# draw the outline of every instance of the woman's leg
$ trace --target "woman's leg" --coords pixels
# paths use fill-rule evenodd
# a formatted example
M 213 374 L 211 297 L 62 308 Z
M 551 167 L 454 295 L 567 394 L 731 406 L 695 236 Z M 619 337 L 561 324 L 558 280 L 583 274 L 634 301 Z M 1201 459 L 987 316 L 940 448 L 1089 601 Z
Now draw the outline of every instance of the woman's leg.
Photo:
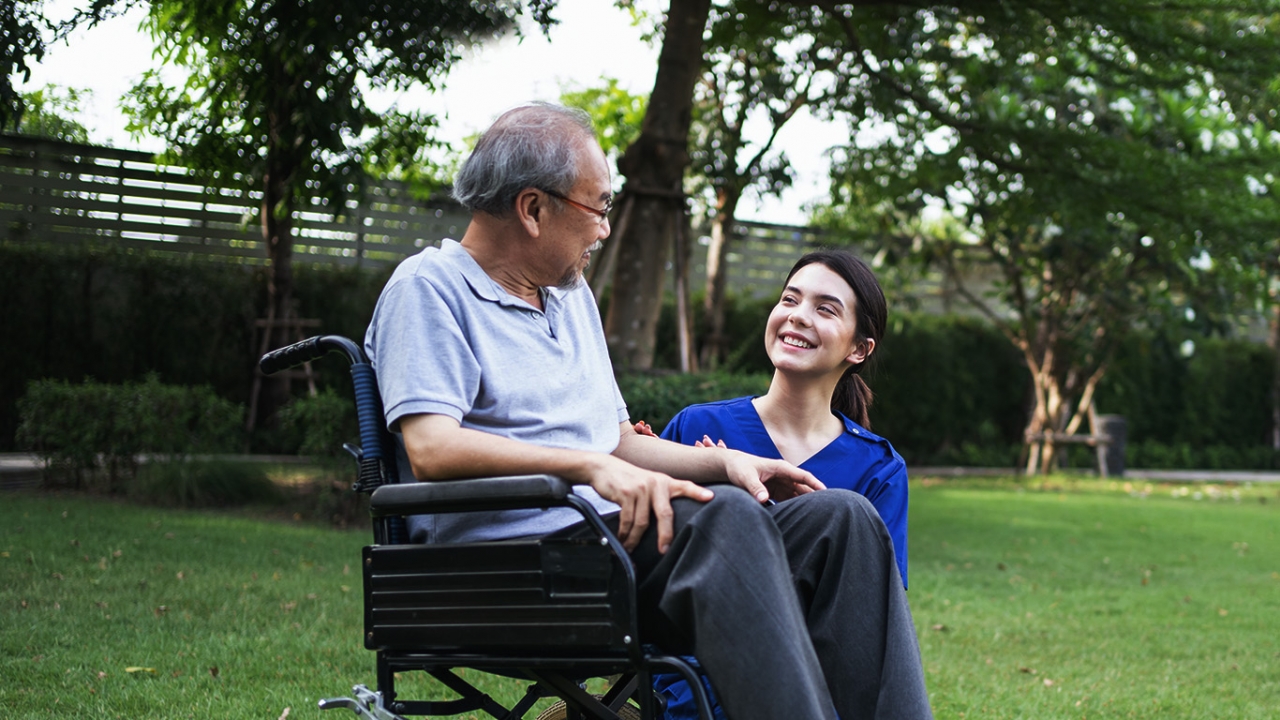
M 830 490 L 804 495 L 769 508 L 782 537 L 812 643 L 820 661 L 837 711 L 844 720 L 867 718 L 904 719 L 931 718 L 915 630 L 888 532 L 872 504 L 859 494 L 842 490 Z
M 681 499 L 674 501 L 676 537 L 665 556 L 657 552 L 652 530 L 632 554 L 638 570 L 642 636 L 671 652 L 695 654 L 714 685 L 727 715 L 734 720 L 833 720 L 833 708 L 794 588 L 782 536 L 769 513 L 745 492 L 732 486 L 714 486 L 716 497 L 707 504 Z

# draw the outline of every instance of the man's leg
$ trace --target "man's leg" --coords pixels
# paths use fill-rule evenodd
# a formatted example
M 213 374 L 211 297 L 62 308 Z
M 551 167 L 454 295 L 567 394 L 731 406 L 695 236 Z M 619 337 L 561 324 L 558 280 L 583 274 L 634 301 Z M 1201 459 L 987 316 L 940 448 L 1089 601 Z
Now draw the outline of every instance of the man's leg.
M 916 635 L 888 532 L 874 507 L 862 496 L 849 491 L 831 490 L 804 495 L 769 508 L 782 536 L 813 646 L 821 663 L 835 706 L 843 720 L 867 718 L 904 719 L 931 718 Z
M 714 486 L 716 497 L 707 504 L 681 499 L 674 500 L 676 537 L 665 556 L 657 552 L 655 533 L 651 528 L 632 555 L 637 569 L 642 632 L 646 641 L 655 642 L 669 652 L 694 653 L 712 681 L 728 716 L 736 720 L 832 720 L 834 708 L 797 599 L 782 536 L 769 513 L 745 492 L 729 485 Z

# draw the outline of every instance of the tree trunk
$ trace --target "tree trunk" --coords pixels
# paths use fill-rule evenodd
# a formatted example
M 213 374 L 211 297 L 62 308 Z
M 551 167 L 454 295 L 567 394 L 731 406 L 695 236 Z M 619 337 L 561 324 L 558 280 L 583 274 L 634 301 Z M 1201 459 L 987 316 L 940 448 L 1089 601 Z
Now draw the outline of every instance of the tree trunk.
M 264 182 L 264 195 L 261 213 L 263 236 L 266 244 L 270 268 L 268 283 L 268 299 L 269 309 L 279 321 L 287 322 L 293 316 L 292 299 L 293 284 L 292 261 L 292 214 L 293 204 L 287 178 L 290 174 L 281 162 L 271 164 Z
M 1053 469 L 1057 450 L 1053 435 L 1063 429 L 1065 422 L 1063 415 L 1065 408 L 1062 384 L 1058 376 L 1056 358 L 1051 350 L 1040 352 L 1024 350 L 1024 357 L 1032 378 L 1034 403 L 1032 413 L 1024 432 L 1024 442 L 1028 445 L 1027 461 L 1024 472 L 1029 475 L 1048 473 Z
M 596 304 L 600 305 L 606 290 L 612 281 L 616 267 L 619 243 L 617 239 L 626 234 L 633 204 L 631 197 L 625 194 L 620 196 L 621 200 L 614 210 L 614 216 L 610 220 L 612 235 L 605 240 L 602 250 L 598 253 L 598 259 L 594 257 L 586 272 L 586 278 L 595 298 Z
M 1272 401 L 1272 440 L 1273 450 L 1280 451 L 1280 298 L 1272 297 L 1272 309 L 1270 343 L 1273 353 L 1274 359 L 1273 380 L 1271 397 Z
M 712 222 L 706 264 L 706 279 L 703 312 L 703 324 L 704 342 L 701 354 L 701 366 L 708 369 L 715 369 L 723 358 L 727 349 L 724 335 L 725 315 L 725 297 L 728 270 L 727 257 L 732 238 L 734 217 L 740 194 L 721 187 L 717 192 L 717 210 Z
M 630 220 L 619 242 L 617 263 L 605 328 L 612 360 L 617 368 L 650 369 L 653 363 L 657 323 L 660 314 L 670 238 L 664 236 L 683 203 L 682 181 L 688 161 L 688 136 L 691 123 L 694 85 L 701 72 L 703 37 L 709 14 L 710 0 L 671 0 L 657 73 L 639 138 L 629 147 L 618 163 L 620 172 L 626 177 L 626 191 L 634 196 Z
M 1058 468 L 1060 443 L 1055 434 L 1077 435 L 1084 418 L 1091 416 L 1096 390 L 1105 373 L 1107 364 L 1103 362 L 1092 371 L 1082 387 L 1078 387 L 1079 375 L 1069 371 L 1064 373 L 1058 365 L 1061 360 L 1054 352 L 1047 351 L 1040 354 L 1039 361 L 1034 353 L 1023 353 L 1032 376 L 1035 406 L 1024 432 L 1026 450 L 1023 455 L 1027 458 L 1025 469 L 1026 474 L 1046 474 Z M 1096 424 L 1091 421 L 1091 432 L 1096 435 L 1098 431 Z M 1079 392 L 1078 400 L 1073 400 Z
M 261 225 L 269 263 L 267 317 L 259 350 L 264 352 L 285 346 L 292 340 L 289 333 L 296 316 L 293 300 L 292 243 L 292 214 L 294 207 L 293 180 L 300 162 L 287 139 L 293 137 L 291 129 L 286 126 L 290 113 L 285 93 L 282 89 L 276 105 L 268 115 L 269 134 L 261 211 Z M 290 390 L 290 381 L 287 374 L 283 374 L 264 383 L 261 374 L 256 374 L 251 394 L 247 425 L 251 432 L 261 420 L 269 418 L 287 401 Z
M 689 302 L 689 280 L 688 273 L 691 257 L 691 244 L 689 240 L 691 233 L 688 211 L 684 207 L 674 216 L 673 253 L 675 276 L 675 299 L 677 342 L 679 357 L 679 370 L 683 373 L 696 372 L 698 368 L 697 358 L 695 354 L 691 310 Z

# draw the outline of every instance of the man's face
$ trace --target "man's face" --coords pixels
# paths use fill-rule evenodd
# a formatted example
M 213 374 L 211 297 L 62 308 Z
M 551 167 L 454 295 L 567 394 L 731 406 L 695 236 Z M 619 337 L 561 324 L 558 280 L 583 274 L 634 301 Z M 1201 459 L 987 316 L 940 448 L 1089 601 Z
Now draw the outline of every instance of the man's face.
M 580 281 L 593 251 L 599 249 L 601 241 L 610 234 L 608 219 L 603 219 L 586 209 L 562 202 L 563 207 L 559 213 L 552 213 L 548 221 L 547 252 L 560 269 L 557 285 L 563 288 L 572 288 Z M 587 207 L 601 209 L 605 207 L 612 195 L 609 169 L 603 153 L 593 140 L 579 155 L 578 180 L 566 195 L 569 200 Z

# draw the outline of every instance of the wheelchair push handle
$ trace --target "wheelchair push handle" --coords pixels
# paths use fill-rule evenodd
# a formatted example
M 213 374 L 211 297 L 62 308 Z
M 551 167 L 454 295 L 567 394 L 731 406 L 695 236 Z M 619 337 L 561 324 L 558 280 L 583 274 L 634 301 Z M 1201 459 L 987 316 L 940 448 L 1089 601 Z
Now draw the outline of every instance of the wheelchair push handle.
M 280 349 L 269 352 L 260 359 L 259 367 L 265 375 L 270 375 L 301 364 L 321 358 L 330 351 L 342 352 L 352 364 L 364 362 L 363 353 L 359 346 L 347 338 L 334 335 L 314 336 Z

